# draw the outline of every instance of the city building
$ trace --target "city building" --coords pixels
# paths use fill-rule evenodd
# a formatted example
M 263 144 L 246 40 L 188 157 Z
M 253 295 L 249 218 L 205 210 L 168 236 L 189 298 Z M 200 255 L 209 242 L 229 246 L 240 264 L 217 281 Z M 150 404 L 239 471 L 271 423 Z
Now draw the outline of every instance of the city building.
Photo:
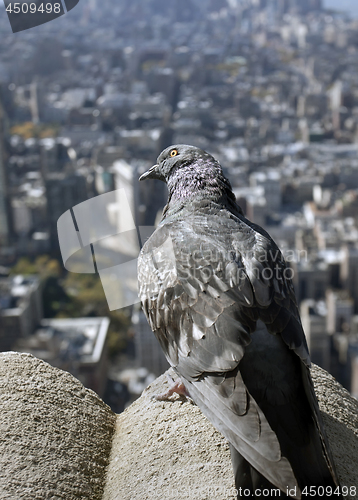
M 45 182 L 47 205 L 48 224 L 50 233 L 50 247 L 52 251 L 59 253 L 59 247 L 57 231 L 57 221 L 62 214 L 76 205 L 87 200 L 87 193 L 86 180 L 82 175 L 61 173 L 54 173 L 46 176 Z
M 53 319 L 43 319 L 32 334 L 18 340 L 14 348 L 17 352 L 27 352 L 57 367 L 70 372 L 82 382 L 84 386 L 93 390 L 102 397 L 105 391 L 107 380 L 108 363 L 107 344 L 107 337 L 110 320 L 106 317 L 96 317 L 88 318 Z
M 42 288 L 40 280 L 37 276 L 26 276 L 16 275 L 16 276 L 5 278 L 0 278 L 0 351 L 12 350 L 16 342 L 19 338 L 26 339 L 35 331 L 43 317 L 42 302 Z
M 306 337 L 312 362 L 318 365 L 330 372 L 330 359 L 331 339 L 326 327 L 327 319 L 326 320 L 327 313 L 325 301 L 315 301 L 311 299 L 308 299 L 301 302 L 300 311 L 302 324 Z
M 6 119 L 5 110 L 0 102 L 0 254 L 2 249 L 10 244 L 11 236 L 10 202 L 8 180 L 8 173 L 6 169 L 5 160 L 6 156 L 5 147 Z

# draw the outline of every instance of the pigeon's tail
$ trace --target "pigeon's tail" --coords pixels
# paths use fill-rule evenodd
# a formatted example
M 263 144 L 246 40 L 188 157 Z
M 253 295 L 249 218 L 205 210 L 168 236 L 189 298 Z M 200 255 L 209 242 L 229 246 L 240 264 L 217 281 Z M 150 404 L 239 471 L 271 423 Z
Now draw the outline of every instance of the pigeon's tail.
M 327 467 L 323 472 L 320 464 L 317 471 L 310 469 L 307 481 L 302 482 L 302 475 L 304 475 L 304 471 L 307 467 L 307 463 L 301 462 L 300 478 L 299 482 L 301 491 L 295 487 L 291 488 L 287 486 L 286 491 L 281 490 L 269 481 L 259 472 L 229 443 L 237 494 L 237 499 L 248 497 L 252 499 L 260 499 L 265 498 L 269 499 L 280 498 L 310 498 L 314 493 L 324 500 L 332 499 L 333 493 L 335 498 L 341 499 L 342 497 Z
M 292 349 L 288 350 L 284 344 L 282 336 L 270 334 L 263 329 L 258 328 L 252 336 L 252 342 L 246 349 L 246 353 L 240 363 L 240 371 L 246 387 L 263 413 L 279 442 L 281 454 L 290 464 L 294 478 L 276 481 L 267 474 L 267 466 L 263 461 L 254 463 L 249 455 L 244 455 L 262 475 L 266 477 L 290 497 L 304 500 L 315 496 L 321 500 L 341 498 L 339 484 L 330 450 L 328 441 L 325 435 L 318 405 L 308 367 L 302 362 Z M 240 470 L 246 471 L 245 464 L 234 454 L 233 465 L 238 464 L 234 471 L 239 485 Z M 250 469 L 252 488 L 263 479 Z M 295 481 L 301 491 L 295 492 Z
M 256 499 L 264 497 L 269 499 L 274 498 L 287 498 L 287 495 L 271 483 L 261 474 L 235 449 L 233 445 L 229 444 L 235 481 L 235 487 L 237 491 L 237 499 L 242 498 L 249 497 L 252 499 Z

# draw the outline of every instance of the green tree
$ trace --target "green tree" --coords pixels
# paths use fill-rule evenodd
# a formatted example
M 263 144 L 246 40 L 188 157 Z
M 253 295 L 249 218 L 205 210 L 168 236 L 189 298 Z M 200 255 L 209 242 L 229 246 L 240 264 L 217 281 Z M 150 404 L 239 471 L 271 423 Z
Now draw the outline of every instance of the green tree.
M 32 261 L 27 257 L 20 258 L 11 271 L 12 275 L 18 274 L 27 275 L 38 275 L 42 282 L 44 318 L 66 318 L 106 316 L 110 318 L 110 323 L 108 335 L 108 344 L 110 356 L 115 356 L 127 347 L 128 333 L 130 325 L 130 308 L 113 311 L 109 311 L 107 302 L 99 276 L 95 274 L 78 274 L 65 271 L 57 260 L 47 255 L 41 255 Z

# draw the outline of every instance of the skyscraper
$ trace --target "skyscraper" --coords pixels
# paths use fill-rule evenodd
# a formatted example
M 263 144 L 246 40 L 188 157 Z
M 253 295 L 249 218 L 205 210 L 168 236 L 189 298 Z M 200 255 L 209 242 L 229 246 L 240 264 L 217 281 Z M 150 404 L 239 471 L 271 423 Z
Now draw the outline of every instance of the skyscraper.
M 51 250 L 55 253 L 59 253 L 59 247 L 57 229 L 57 221 L 62 214 L 76 205 L 87 200 L 88 196 L 87 197 L 86 181 L 85 177 L 79 174 L 68 173 L 58 173 L 60 172 L 48 174 L 45 178 L 45 182 L 47 202 L 48 221 L 50 232 L 50 242 Z
M 8 191 L 7 173 L 5 167 L 5 142 L 6 120 L 6 115 L 1 103 L 0 101 L 0 251 L 4 247 L 9 245 L 11 228 L 10 223 L 10 207 Z
M 322 10 L 322 0 L 274 0 L 272 3 L 265 0 L 261 0 L 261 6 L 266 7 L 270 5 L 279 15 L 290 12 L 299 12 L 303 14 L 306 14 L 311 11 Z
M 321 10 L 322 8 L 322 0 L 295 0 L 296 7 L 301 13 L 305 14 L 311 11 L 317 10 Z

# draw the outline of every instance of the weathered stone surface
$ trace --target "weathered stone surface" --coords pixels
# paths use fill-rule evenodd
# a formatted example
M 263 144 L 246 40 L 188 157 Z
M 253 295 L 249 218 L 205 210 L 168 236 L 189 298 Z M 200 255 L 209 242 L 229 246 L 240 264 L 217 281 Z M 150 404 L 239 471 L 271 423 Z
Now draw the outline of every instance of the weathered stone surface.
M 145 390 L 142 396 L 117 418 L 116 428 L 111 457 L 111 463 L 108 469 L 106 486 L 104 496 L 104 500 L 130 500 L 137 499 L 164 500 L 178 499 L 202 500 L 206 499 L 225 500 L 233 499 L 234 485 L 228 444 L 225 439 L 202 414 L 197 406 L 178 396 L 173 396 L 173 401 L 160 402 L 152 399 L 153 394 L 164 392 L 168 388 L 167 378 L 163 374 Z M 169 371 L 173 376 L 175 372 Z
M 358 497 L 358 401 L 350 396 L 350 394 L 330 375 L 324 370 L 314 365 L 312 372 L 312 376 L 315 386 L 315 390 L 319 403 L 326 431 L 334 457 L 338 474 L 341 481 L 341 486 L 355 487 L 356 495 L 348 495 L 348 497 L 356 500 Z
M 173 397 L 173 401 L 159 402 L 152 399 L 152 395 L 165 391 L 167 384 L 165 375 L 159 378 L 122 414 L 116 417 L 94 392 L 84 388 L 81 383 L 69 374 L 53 367 L 27 354 L 0 353 L 0 500 L 79 500 L 146 500 L 168 499 L 223 500 L 234 499 L 234 487 L 229 450 L 226 441 L 203 416 L 198 408 L 183 398 Z M 329 374 L 315 366 L 312 373 L 326 428 L 342 485 L 358 488 L 358 403 Z M 113 446 L 110 452 L 114 428 Z
M 128 500 L 137 499 L 160 500 L 165 499 L 225 500 L 234 499 L 234 485 L 229 451 L 226 441 L 212 426 L 196 406 L 176 396 L 173 401 L 159 402 L 152 399 L 152 395 L 162 392 L 167 388 L 166 376 L 161 376 L 122 414 L 118 416 L 104 495 L 104 500 Z M 314 365 L 312 373 L 328 436 L 342 485 L 358 488 L 358 402 L 326 372 Z
M 93 391 L 84 388 L 80 382 L 68 373 L 52 367 L 46 363 L 30 355 L 10 352 L 0 353 L 0 500 L 43 500 L 47 499 L 80 500 L 94 500 L 102 498 L 104 477 L 111 445 L 115 416 Z

